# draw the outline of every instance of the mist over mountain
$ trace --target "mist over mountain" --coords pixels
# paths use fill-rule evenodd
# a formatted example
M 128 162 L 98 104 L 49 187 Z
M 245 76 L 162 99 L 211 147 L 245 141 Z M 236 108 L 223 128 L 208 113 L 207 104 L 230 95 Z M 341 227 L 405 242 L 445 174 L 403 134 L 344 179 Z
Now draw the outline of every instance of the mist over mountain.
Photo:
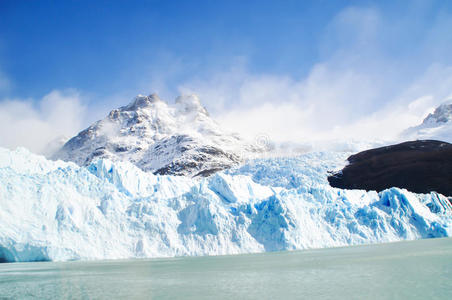
M 129 161 L 143 170 L 164 175 L 177 175 L 204 176 L 236 165 L 250 154 L 265 151 L 263 147 L 247 142 L 237 134 L 229 132 L 220 127 L 209 115 L 196 95 L 181 96 L 171 105 L 159 98 L 155 93 L 149 96 L 138 96 L 128 105 L 113 110 L 103 119 L 96 122 L 65 143 L 63 147 L 54 154 L 51 158 L 74 162 L 80 165 L 88 165 L 93 161 L 100 158 L 116 161 Z

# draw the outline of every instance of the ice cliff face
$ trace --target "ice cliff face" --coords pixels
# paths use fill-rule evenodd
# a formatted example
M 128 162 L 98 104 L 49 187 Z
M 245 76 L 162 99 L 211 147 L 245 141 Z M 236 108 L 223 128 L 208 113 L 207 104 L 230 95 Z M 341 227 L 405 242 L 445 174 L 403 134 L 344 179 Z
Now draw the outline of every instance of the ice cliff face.
M 413 127 L 409 128 L 402 133 L 402 137 L 406 139 L 432 139 L 444 141 L 452 143 L 452 102 L 448 102 L 441 105 L 435 109 L 435 111 L 427 116 L 420 125 Z
M 71 139 L 54 155 L 52 159 L 60 159 L 87 166 L 94 160 L 101 158 L 117 161 L 128 161 L 145 171 L 150 171 L 156 174 L 189 175 L 189 176 L 206 175 L 231 167 L 241 161 L 244 154 L 263 150 L 258 147 L 247 144 L 238 135 L 230 133 L 224 130 L 214 121 L 210 117 L 196 95 L 179 97 L 174 105 L 169 105 L 155 94 L 148 96 L 138 96 L 128 105 L 111 111 L 107 117 L 95 123 Z
M 435 193 L 420 195 L 394 188 L 379 193 L 331 188 L 327 182 L 327 170 L 343 166 L 347 153 L 311 153 L 295 158 L 257 160 L 207 178 L 193 179 L 187 177 L 154 175 L 126 162 L 114 162 L 104 159 L 96 160 L 84 167 L 61 161 L 49 161 L 24 149 L 13 151 L 0 148 L 0 261 L 19 261 L 128 258 L 141 257 L 162 257 L 186 255 L 212 255 L 327 247 L 446 236 L 452 235 L 452 208 L 446 197 Z

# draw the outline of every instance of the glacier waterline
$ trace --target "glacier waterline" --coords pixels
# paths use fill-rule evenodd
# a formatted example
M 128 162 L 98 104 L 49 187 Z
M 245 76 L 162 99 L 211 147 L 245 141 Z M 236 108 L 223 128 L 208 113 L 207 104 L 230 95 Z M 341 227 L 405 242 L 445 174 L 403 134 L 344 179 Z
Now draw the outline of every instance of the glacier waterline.
M 428 299 L 449 299 L 452 292 L 452 283 L 449 276 L 452 270 L 452 238 L 447 238 L 433 239 L 349 247 L 294 251 L 273 252 L 227 256 L 195 257 L 92 261 L 27 263 L 0 264 L 0 293 L 2 297 L 17 299 L 31 298 L 46 299 L 84 298 L 93 299 L 213 299 L 242 299 Z
M 435 193 L 419 195 L 395 188 L 379 193 L 331 188 L 326 181 L 327 171 L 342 165 L 348 154 L 333 152 L 311 153 L 295 158 L 254 160 L 240 167 L 204 179 L 170 176 L 160 176 L 146 173 L 129 163 L 99 160 L 86 167 L 60 161 L 49 161 L 24 149 L 13 151 L 0 148 L 0 258 L 4 261 L 26 261 L 94 259 L 121 259 L 141 257 L 164 257 L 194 255 L 213 255 L 316 248 L 451 236 L 452 232 L 452 208 L 446 197 Z

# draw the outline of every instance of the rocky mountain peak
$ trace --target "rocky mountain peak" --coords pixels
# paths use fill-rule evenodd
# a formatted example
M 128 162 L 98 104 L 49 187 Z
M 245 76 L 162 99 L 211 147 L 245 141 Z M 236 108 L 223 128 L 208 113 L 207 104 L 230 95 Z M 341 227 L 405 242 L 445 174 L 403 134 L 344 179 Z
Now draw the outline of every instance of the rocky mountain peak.
M 126 106 L 121 108 L 123 110 L 135 111 L 144 108 L 151 107 L 154 103 L 162 101 L 156 93 L 154 93 L 148 96 L 139 95 L 135 97 L 133 101 Z
M 52 158 L 75 162 L 80 165 L 87 165 L 97 159 L 106 158 L 116 161 L 129 161 L 144 170 L 159 174 L 188 175 L 208 175 L 220 170 L 231 167 L 241 161 L 241 155 L 246 152 L 260 152 L 260 148 L 246 143 L 238 135 L 225 130 L 211 118 L 196 95 L 179 96 L 174 104 L 169 104 L 159 98 L 155 93 L 149 96 L 139 95 L 128 105 L 113 110 L 103 119 L 96 122 L 68 141 Z
M 428 124 L 437 123 L 441 124 L 442 123 L 446 123 L 452 121 L 452 102 L 448 102 L 443 104 L 436 108 L 434 112 L 430 114 L 424 119 L 423 124 Z
M 423 120 L 423 122 L 417 126 L 411 127 L 403 131 L 400 135 L 401 138 L 406 139 L 420 140 L 425 139 L 431 139 L 443 141 L 448 142 L 452 142 L 452 102 L 450 101 L 439 106 Z

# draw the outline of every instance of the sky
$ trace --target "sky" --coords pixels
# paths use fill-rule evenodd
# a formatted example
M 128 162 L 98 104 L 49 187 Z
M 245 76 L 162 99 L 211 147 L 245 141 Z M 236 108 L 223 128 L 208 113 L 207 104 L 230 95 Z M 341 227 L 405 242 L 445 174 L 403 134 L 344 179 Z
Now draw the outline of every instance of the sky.
M 94 121 L 106 115 L 109 110 L 128 103 L 138 94 L 158 93 L 160 97 L 170 102 L 179 94 L 197 93 L 213 117 L 224 126 L 249 138 L 263 134 L 276 141 L 330 140 L 335 139 L 391 138 L 403 129 L 418 124 L 434 107 L 452 97 L 452 1 L 262 1 L 19 1 L 1 0 L 0 5 L 0 146 L 12 148 L 23 146 L 44 154 L 49 148 L 49 143 L 62 136 L 71 137 Z

